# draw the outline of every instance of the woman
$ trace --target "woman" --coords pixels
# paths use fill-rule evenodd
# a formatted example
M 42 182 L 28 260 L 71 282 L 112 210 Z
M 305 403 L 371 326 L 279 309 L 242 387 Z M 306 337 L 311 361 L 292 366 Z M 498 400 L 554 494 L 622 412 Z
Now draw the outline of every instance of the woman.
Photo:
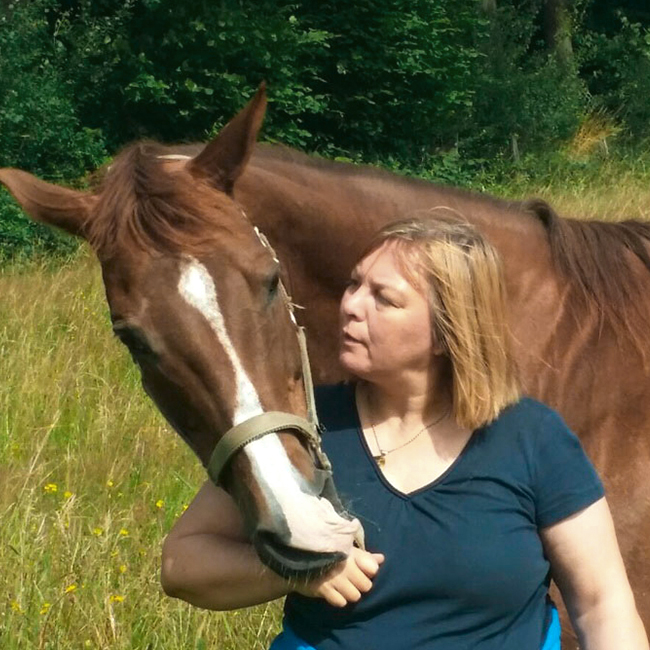
M 400 222 L 382 229 L 355 268 L 341 303 L 341 364 L 357 381 L 318 391 L 319 416 L 327 429 L 322 443 L 333 464 L 338 490 L 364 524 L 369 552 L 356 549 L 345 562 L 326 575 L 297 588 L 263 567 L 245 538 L 237 509 L 224 492 L 207 483 L 167 538 L 163 552 L 163 585 L 169 594 L 207 608 L 228 609 L 255 604 L 287 594 L 284 633 L 273 643 L 272 650 L 433 649 L 551 650 L 559 648 L 557 613 L 547 596 L 551 572 L 561 590 L 584 650 L 614 649 L 648 650 L 648 642 L 627 580 L 601 483 L 577 440 L 556 413 L 536 401 L 520 397 L 514 366 L 508 350 L 503 281 L 496 252 L 473 227 L 457 219 L 436 217 Z

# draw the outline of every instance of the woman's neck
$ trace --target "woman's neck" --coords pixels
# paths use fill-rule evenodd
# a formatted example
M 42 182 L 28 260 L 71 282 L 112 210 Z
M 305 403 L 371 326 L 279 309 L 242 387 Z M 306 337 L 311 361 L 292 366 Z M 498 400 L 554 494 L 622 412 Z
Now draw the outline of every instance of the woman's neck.
M 400 428 L 409 429 L 435 419 L 451 410 L 452 400 L 449 388 L 448 375 L 442 371 L 419 378 L 393 378 L 389 381 L 362 381 L 360 387 L 367 417 L 376 425 L 383 422 L 401 423 Z

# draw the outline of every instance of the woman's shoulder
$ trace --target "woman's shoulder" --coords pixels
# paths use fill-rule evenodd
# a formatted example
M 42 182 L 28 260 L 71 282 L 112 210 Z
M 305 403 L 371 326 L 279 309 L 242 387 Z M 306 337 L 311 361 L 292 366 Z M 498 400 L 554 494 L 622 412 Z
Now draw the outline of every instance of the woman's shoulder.
M 494 442 L 500 441 L 504 444 L 516 444 L 516 446 L 529 451 L 548 445 L 576 445 L 577 437 L 571 430 L 561 415 L 551 407 L 536 399 L 528 396 L 524 396 L 503 410 L 496 420 L 486 427 L 494 435 L 490 436 Z
M 564 425 L 564 422 L 560 414 L 551 407 L 540 401 L 530 396 L 522 396 L 520 399 L 507 407 L 501 412 L 493 424 L 500 427 L 519 427 L 523 425 L 528 430 L 536 430 L 543 429 L 549 425 L 554 425 L 561 421 Z

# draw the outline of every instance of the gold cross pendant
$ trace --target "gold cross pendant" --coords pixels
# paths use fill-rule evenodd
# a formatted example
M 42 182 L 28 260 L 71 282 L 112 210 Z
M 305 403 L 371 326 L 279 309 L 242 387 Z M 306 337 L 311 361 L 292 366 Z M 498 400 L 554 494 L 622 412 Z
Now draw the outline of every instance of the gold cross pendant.
M 378 455 L 373 455 L 373 458 L 381 469 L 385 466 L 386 456 L 383 452 Z

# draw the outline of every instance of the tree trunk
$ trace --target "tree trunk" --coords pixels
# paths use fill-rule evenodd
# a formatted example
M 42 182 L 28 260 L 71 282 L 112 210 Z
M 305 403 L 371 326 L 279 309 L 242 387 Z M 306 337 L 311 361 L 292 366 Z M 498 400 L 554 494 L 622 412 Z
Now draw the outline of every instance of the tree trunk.
M 494 15 L 496 13 L 497 5 L 496 0 L 481 0 L 481 5 L 482 11 L 486 14 L 490 16 Z
M 571 0 L 545 0 L 543 7 L 544 36 L 547 47 L 556 53 L 560 61 L 567 64 L 573 60 L 572 33 L 572 29 L 570 13 L 570 8 Z

